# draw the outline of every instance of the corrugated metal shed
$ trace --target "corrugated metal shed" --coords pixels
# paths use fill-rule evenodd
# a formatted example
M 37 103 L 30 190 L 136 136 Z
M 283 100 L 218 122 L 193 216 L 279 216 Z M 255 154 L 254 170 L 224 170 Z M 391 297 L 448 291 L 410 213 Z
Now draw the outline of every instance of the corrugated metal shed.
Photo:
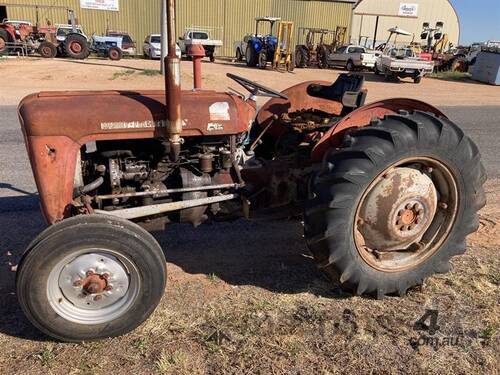
M 431 26 L 435 25 L 438 20 L 444 22 L 443 32 L 448 34 L 449 41 L 457 46 L 460 38 L 460 25 L 458 16 L 450 0 L 361 0 L 354 10 L 354 14 L 351 33 L 353 40 L 357 41 L 360 35 L 368 37 L 370 41 L 373 41 L 376 19 L 376 15 L 380 15 L 377 36 L 377 42 L 385 42 L 388 36 L 387 29 L 397 26 L 405 30 L 415 34 L 415 41 L 420 41 L 420 36 L 423 22 L 429 22 Z M 416 17 L 395 17 L 400 15 L 400 8 L 405 4 L 408 6 L 416 6 Z M 411 42 L 411 36 L 406 41 Z
M 253 32 L 255 27 L 254 18 L 258 16 L 275 16 L 287 20 L 294 21 L 296 27 L 303 26 L 320 27 L 334 29 L 338 26 L 345 26 L 349 31 L 352 18 L 352 11 L 355 0 L 322 1 L 308 0 L 177 0 L 177 29 L 178 35 L 182 34 L 186 27 L 193 26 L 205 26 L 214 28 L 215 37 L 223 39 L 224 45 L 218 54 L 225 56 L 234 56 L 233 46 L 234 42 L 241 39 L 244 34 Z M 119 0 L 119 12 L 98 10 L 80 9 L 80 0 L 0 0 L 0 3 L 14 4 L 19 3 L 29 4 L 65 6 L 74 10 L 79 21 L 88 35 L 95 33 L 102 34 L 108 29 L 128 31 L 137 42 L 139 51 L 142 51 L 142 42 L 148 34 L 160 32 L 159 16 L 160 12 L 160 0 Z M 47 18 L 56 23 L 67 23 L 67 16 L 65 11 L 60 9 L 39 9 L 40 21 L 44 24 Z M 9 19 L 20 19 L 36 22 L 35 8 L 13 8 L 6 8 Z

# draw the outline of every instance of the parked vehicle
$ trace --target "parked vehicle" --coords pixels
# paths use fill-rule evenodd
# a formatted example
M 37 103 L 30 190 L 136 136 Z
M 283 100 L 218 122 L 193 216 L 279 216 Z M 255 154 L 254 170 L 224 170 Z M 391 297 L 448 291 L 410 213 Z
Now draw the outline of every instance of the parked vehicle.
M 9 50 L 14 49 L 18 46 L 26 45 L 31 42 L 30 36 L 33 31 L 33 26 L 28 22 L 3 20 L 0 24 L 0 56 L 4 55 L 9 53 Z
M 44 215 L 51 226 L 31 242 L 17 266 L 16 295 L 27 318 L 41 331 L 59 340 L 81 342 L 121 335 L 139 326 L 156 309 L 166 286 L 166 256 L 155 238 L 137 224 L 144 223 L 158 227 L 173 222 L 185 222 L 197 226 L 207 221 L 259 217 L 303 217 L 305 242 L 319 268 L 346 292 L 382 298 L 389 293 L 404 296 L 409 288 L 422 283 L 429 276 L 449 270 L 449 259 L 466 251 L 465 237 L 479 228 L 478 212 L 486 203 L 483 186 L 486 177 L 477 146 L 446 115 L 430 104 L 408 98 L 383 100 L 364 105 L 363 75 L 342 73 L 334 83 L 313 81 L 295 85 L 281 92 L 233 74 L 226 75 L 246 89 L 249 95 L 201 90 L 180 90 L 180 66 L 169 56 L 165 92 L 149 90 L 31 94 L 17 108 Z M 256 96 L 271 97 L 256 114 Z M 169 24 L 175 19 L 174 0 L 168 0 L 169 17 Z M 251 234 L 243 230 L 240 240 L 252 245 Z
M 374 51 L 369 51 L 364 47 L 356 45 L 347 45 L 341 47 L 334 52 L 327 55 L 326 62 L 327 66 L 338 66 L 343 67 L 350 71 L 353 71 L 357 69 L 374 69 L 376 58 L 381 53 Z
M 263 69 L 267 67 L 267 62 L 273 60 L 278 38 L 273 33 L 275 32 L 274 27 L 276 23 L 281 21 L 281 18 L 273 17 L 255 17 L 256 26 L 256 30 L 254 34 L 249 34 L 245 35 L 242 41 L 235 44 L 235 48 L 236 58 L 239 60 L 245 59 L 247 66 L 251 67 L 255 67 L 257 66 Z M 269 30 L 268 34 L 260 34 L 259 29 L 262 24 L 269 24 Z
M 147 36 L 143 44 L 143 54 L 145 58 L 150 59 L 161 59 L 161 34 L 152 34 Z M 178 44 L 176 44 L 176 55 L 181 59 L 181 50 Z
M 210 28 L 206 27 L 192 27 L 187 29 L 182 37 L 180 37 L 178 42 L 181 52 L 183 56 L 187 56 L 189 46 L 193 44 L 202 44 L 205 51 L 205 56 L 209 58 L 211 62 L 215 62 L 215 48 L 223 45 L 222 40 L 215 40 L 211 38 L 210 32 Z
M 95 35 L 92 38 L 92 45 L 91 50 L 99 56 L 106 57 L 111 60 L 116 61 L 120 60 L 123 56 L 122 46 L 123 38 L 119 37 L 99 36 Z
M 137 54 L 136 43 L 128 33 L 123 31 L 114 31 L 108 30 L 106 34 L 106 36 L 113 37 L 121 37 L 122 39 L 122 48 L 121 46 L 122 53 L 127 55 L 134 56 Z
M 26 48 L 30 51 L 37 51 L 42 57 L 49 58 L 55 57 L 57 54 L 77 59 L 83 59 L 88 57 L 90 53 L 90 44 L 80 25 L 77 25 L 74 11 L 65 7 L 37 5 L 36 10 L 38 15 L 38 8 L 62 8 L 66 10 L 71 24 L 53 26 L 49 20 L 46 25 L 34 25 L 21 23 L 17 24 L 13 24 L 8 22 L 0 24 L 0 55 L 8 52 L 8 46 L 11 48 Z M 9 7 L 22 7 L 25 5 L 19 4 L 8 4 Z
M 420 83 L 423 77 L 433 72 L 434 66 L 434 62 L 417 57 L 413 49 L 409 47 L 387 47 L 384 51 L 382 55 L 377 58 L 374 70 L 375 70 L 375 74 L 384 74 L 387 80 L 395 77 L 398 78 L 412 78 L 415 83 Z

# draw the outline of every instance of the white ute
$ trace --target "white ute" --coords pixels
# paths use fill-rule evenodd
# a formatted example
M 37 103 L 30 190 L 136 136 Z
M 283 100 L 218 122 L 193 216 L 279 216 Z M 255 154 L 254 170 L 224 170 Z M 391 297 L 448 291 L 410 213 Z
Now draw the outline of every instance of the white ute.
M 356 45 L 346 45 L 340 47 L 334 52 L 327 56 L 327 62 L 328 66 L 338 66 L 343 67 L 350 71 L 357 69 L 374 69 L 376 58 L 381 53 L 373 51 L 368 51 L 365 47 Z

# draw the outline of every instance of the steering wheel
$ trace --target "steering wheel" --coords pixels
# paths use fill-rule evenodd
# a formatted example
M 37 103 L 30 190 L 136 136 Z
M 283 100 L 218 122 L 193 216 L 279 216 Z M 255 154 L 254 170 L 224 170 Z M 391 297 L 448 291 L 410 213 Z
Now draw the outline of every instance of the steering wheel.
M 263 96 L 283 99 L 288 100 L 287 96 L 279 92 L 242 77 L 227 72 L 227 77 L 233 80 L 242 86 L 247 90 L 254 96 Z

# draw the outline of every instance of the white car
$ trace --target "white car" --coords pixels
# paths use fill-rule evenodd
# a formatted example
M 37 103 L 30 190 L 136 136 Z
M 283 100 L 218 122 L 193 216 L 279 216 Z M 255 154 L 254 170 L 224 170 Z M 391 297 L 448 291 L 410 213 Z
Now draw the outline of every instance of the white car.
M 143 46 L 143 54 L 145 58 L 152 59 L 161 59 L 161 34 L 150 34 L 145 40 Z M 176 44 L 176 53 L 177 57 L 181 58 L 181 51 L 180 47 Z

